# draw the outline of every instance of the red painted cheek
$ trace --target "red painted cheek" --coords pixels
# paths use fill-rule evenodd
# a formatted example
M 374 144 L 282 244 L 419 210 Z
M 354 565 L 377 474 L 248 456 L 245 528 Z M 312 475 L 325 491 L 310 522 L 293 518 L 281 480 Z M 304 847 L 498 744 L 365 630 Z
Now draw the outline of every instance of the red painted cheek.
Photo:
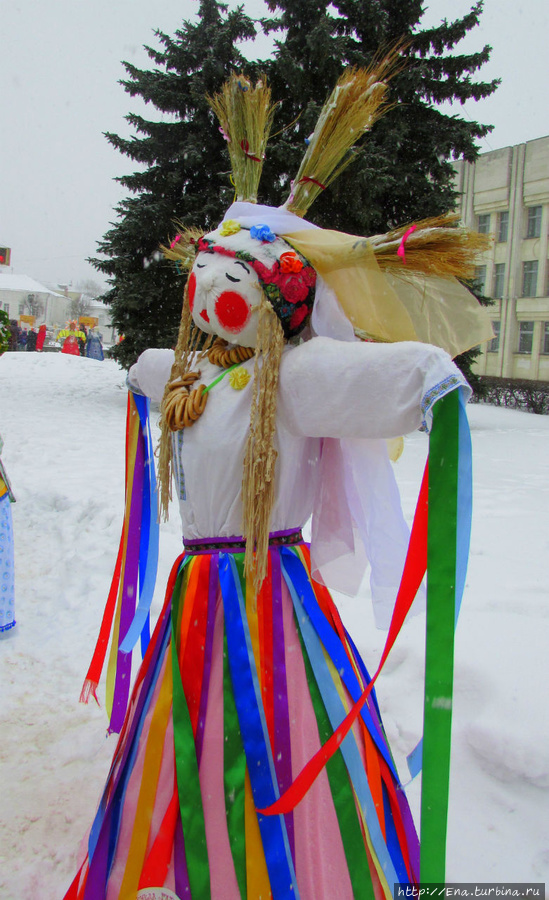
M 250 319 L 251 309 L 247 300 L 239 293 L 232 291 L 226 291 L 220 295 L 215 304 L 215 312 L 220 325 L 227 331 L 231 333 L 236 333 L 242 330 Z
M 189 305 L 191 312 L 193 311 L 195 295 L 196 291 L 196 275 L 192 271 L 188 279 L 188 291 Z

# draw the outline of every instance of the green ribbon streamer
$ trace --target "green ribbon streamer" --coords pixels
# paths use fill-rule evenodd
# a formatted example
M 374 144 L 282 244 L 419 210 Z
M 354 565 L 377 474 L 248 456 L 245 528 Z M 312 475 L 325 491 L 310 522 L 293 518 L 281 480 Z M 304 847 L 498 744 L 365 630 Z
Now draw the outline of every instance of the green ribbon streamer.
M 177 655 L 177 645 L 175 629 L 181 597 L 182 582 L 186 585 L 186 572 L 180 572 L 172 595 L 172 636 L 171 640 L 173 684 L 173 714 L 175 757 L 179 802 L 185 845 L 188 876 L 193 900 L 208 900 L 211 896 L 209 866 L 204 817 L 194 736 L 186 699 L 183 688 Z
M 459 397 L 457 391 L 452 391 L 435 404 L 429 446 L 429 475 L 427 556 L 428 562 L 424 720 L 421 824 L 420 879 L 422 883 L 444 883 L 449 784 L 452 712 L 457 534 L 458 451 L 459 443 Z

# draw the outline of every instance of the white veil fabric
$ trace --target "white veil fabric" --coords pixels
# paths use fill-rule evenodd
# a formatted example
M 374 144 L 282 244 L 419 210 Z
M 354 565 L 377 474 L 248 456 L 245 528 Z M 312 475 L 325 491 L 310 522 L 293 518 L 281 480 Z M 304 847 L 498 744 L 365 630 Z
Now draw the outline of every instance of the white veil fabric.
M 313 577 L 333 590 L 355 596 L 370 563 L 370 583 L 376 626 L 388 629 L 404 565 L 409 539 L 409 531 L 403 516 L 398 489 L 385 441 L 325 438 L 322 442 L 319 487 L 312 512 L 311 553 Z M 310 329 L 314 335 L 345 341 L 357 341 L 352 324 L 340 307 L 335 292 L 318 276 Z M 291 233 L 319 227 L 283 209 L 245 202 L 235 202 L 225 213 L 224 220 L 235 220 L 245 228 L 260 224 L 267 224 L 273 233 L 283 237 Z

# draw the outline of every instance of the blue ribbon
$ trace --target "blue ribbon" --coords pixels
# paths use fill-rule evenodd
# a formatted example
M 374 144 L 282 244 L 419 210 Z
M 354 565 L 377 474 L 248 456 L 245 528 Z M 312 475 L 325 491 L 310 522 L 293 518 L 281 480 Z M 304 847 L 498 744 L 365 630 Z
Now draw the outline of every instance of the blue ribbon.
M 138 440 L 143 442 L 144 471 L 143 476 L 143 501 L 140 532 L 139 565 L 139 601 L 134 617 L 120 646 L 120 650 L 125 653 L 131 653 L 141 634 L 141 651 L 145 654 L 149 640 L 149 613 L 154 593 L 158 565 L 159 531 L 156 496 L 156 483 L 152 437 L 150 426 L 149 411 L 150 402 L 148 398 L 134 393 L 133 398 L 139 415 L 141 428 Z
M 345 717 L 347 712 L 334 686 L 334 682 L 324 655 L 324 649 L 328 650 L 321 640 L 303 601 L 310 583 L 299 559 L 287 548 L 282 547 L 281 552 L 283 574 L 293 602 L 296 616 L 306 649 L 329 719 L 334 730 L 338 727 Z M 393 855 L 402 864 L 401 853 L 391 853 L 391 849 L 386 844 L 380 827 L 379 820 L 369 786 L 362 759 L 354 736 L 351 730 L 343 740 L 340 747 L 353 788 L 364 815 L 372 843 L 379 862 L 389 884 L 397 883 L 401 876 L 405 882 L 409 881 L 404 867 L 398 875 L 392 860 Z
M 354 702 L 358 702 L 365 688 L 360 685 L 344 647 L 339 637 L 332 628 L 318 604 L 307 573 L 297 555 L 290 548 L 282 547 L 281 553 L 286 579 L 296 586 L 301 602 L 328 654 Z M 397 781 L 398 777 L 390 752 L 374 722 L 370 711 L 366 704 L 361 711 L 361 717 L 375 744 Z M 366 680 L 368 684 L 371 679 L 367 676 Z
M 219 575 L 225 615 L 228 655 L 234 696 L 255 806 L 259 809 L 269 806 L 280 796 L 261 697 L 260 688 L 238 570 L 232 554 L 219 553 Z M 258 813 L 257 817 L 262 841 L 273 900 L 298 900 L 299 895 L 284 816 L 264 816 Z

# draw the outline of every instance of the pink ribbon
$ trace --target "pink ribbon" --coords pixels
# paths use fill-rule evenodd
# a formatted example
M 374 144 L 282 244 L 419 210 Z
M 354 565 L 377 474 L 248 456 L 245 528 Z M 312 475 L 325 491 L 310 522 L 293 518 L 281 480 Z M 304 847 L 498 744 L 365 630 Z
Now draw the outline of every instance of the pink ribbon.
M 397 251 L 397 255 L 402 258 L 403 264 L 406 264 L 405 255 L 405 243 L 409 236 L 416 230 L 417 227 L 414 223 L 403 235 L 399 247 Z

